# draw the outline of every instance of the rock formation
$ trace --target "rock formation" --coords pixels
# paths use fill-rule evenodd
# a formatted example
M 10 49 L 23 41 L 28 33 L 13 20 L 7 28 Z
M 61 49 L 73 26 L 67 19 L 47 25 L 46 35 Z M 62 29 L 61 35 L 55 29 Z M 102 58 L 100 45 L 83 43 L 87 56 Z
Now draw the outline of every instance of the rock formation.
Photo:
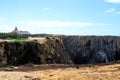
M 39 40 L 27 42 L 1 42 L 0 45 L 0 63 L 3 64 L 15 65 L 28 64 L 30 63 L 35 64 L 57 64 L 55 63 L 61 64 L 65 63 L 66 64 L 72 63 L 72 60 L 71 62 L 70 58 L 65 50 L 65 49 L 60 39 L 56 38 L 46 38 L 41 41 Z
M 62 36 L 54 37 L 56 36 L 50 37 L 50 36 L 48 37 L 34 38 L 28 39 L 31 41 L 25 42 L 0 42 L 0 62 L 1 64 L 18 65 L 31 63 L 36 64 L 72 64 L 70 63 L 79 64 L 89 64 L 104 63 L 108 63 L 108 62 L 120 60 L 120 37 L 110 36 Z
M 63 42 L 66 49 L 66 50 L 70 56 L 74 63 L 78 64 L 93 63 L 106 63 L 111 61 L 115 61 L 120 59 L 120 39 L 119 37 L 109 36 L 65 36 L 67 37 L 63 37 Z

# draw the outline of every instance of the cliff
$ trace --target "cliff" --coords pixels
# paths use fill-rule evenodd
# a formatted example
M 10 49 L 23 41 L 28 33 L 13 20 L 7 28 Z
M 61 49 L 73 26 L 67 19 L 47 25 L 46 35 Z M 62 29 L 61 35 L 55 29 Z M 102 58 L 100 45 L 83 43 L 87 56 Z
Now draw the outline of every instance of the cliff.
M 31 38 L 28 39 L 30 40 L 23 42 L 0 42 L 0 63 L 2 64 L 17 65 L 21 65 L 30 63 L 37 64 L 73 64 L 71 63 L 78 64 L 89 64 L 104 63 L 108 63 L 108 62 L 120 60 L 120 37 L 110 36 L 64 36 L 52 37 L 48 36 L 50 37 Z
M 61 64 L 65 63 L 66 64 L 72 63 L 72 62 L 69 57 L 60 39 L 58 38 L 40 38 L 40 39 L 32 41 L 24 42 L 0 42 L 0 62 L 1 64 L 18 65 L 31 63 L 34 64 L 57 64 L 55 63 Z
M 120 59 L 120 37 L 110 36 L 66 36 L 68 37 L 63 37 L 63 42 L 66 49 L 66 50 L 73 61 L 74 63 L 79 64 L 97 63 L 107 63 L 112 61 L 116 61 Z

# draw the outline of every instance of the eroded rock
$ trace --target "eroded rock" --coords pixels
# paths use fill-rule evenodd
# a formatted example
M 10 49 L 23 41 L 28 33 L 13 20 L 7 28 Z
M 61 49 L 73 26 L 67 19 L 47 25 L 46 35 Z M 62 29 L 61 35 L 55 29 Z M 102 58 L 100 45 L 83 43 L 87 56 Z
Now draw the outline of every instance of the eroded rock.
M 63 40 L 64 45 L 66 50 L 69 54 L 71 58 L 74 62 L 75 63 L 79 64 L 84 63 L 82 64 L 89 63 L 106 63 L 111 61 L 115 61 L 120 59 L 120 39 L 119 37 L 111 36 L 66 36 L 62 38 Z

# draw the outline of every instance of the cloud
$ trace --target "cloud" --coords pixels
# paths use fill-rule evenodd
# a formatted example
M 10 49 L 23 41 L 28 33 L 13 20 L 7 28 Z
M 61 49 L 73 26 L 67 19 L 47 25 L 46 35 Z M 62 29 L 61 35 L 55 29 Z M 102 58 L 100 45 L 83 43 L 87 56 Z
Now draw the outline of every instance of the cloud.
M 118 11 L 114 8 L 111 8 L 107 10 L 106 9 L 105 13 L 112 13 L 114 15 L 120 15 L 120 11 Z M 106 2 L 111 3 L 120 4 L 120 0 L 105 0 Z
M 1 24 L 0 27 L 0 32 L 11 32 L 9 31 L 13 30 L 13 28 L 7 25 L 3 24 Z
M 1 18 L 0 17 L 0 21 L 3 21 L 5 19 Z
M 42 8 L 42 10 L 52 10 L 52 8 L 49 8 L 45 7 L 47 8 Z
M 111 8 L 107 10 L 106 9 L 105 13 L 111 13 L 115 12 L 115 8 Z
M 105 13 L 110 14 L 110 13 L 114 15 L 120 15 L 120 11 L 118 11 L 114 8 L 111 8 L 107 10 L 106 9 Z
M 106 0 L 106 2 L 111 3 L 120 3 L 120 0 Z
M 108 24 L 108 26 L 112 24 L 97 23 L 91 22 L 81 22 L 67 21 L 21 21 L 20 24 L 24 24 L 22 25 L 26 27 L 20 28 L 23 30 L 27 30 L 31 32 L 32 33 L 36 33 L 34 34 L 39 33 L 43 33 L 58 34 L 77 34 L 83 30 L 84 28 L 89 30 L 91 28 L 96 27 L 107 26 Z
M 28 21 L 24 23 L 28 26 L 36 26 L 41 27 L 39 26 L 44 27 L 83 27 L 87 26 L 100 25 L 105 25 L 103 24 L 96 23 L 86 22 L 72 22 L 58 21 Z

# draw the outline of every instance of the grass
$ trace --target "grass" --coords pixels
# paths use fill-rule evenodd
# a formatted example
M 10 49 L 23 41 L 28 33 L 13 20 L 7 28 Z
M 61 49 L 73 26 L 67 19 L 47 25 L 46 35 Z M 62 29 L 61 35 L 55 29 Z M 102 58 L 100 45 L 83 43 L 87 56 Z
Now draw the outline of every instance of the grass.
M 17 43 L 15 42 L 19 43 L 30 42 L 35 42 L 35 41 L 23 39 L 14 39 L 10 40 L 0 40 L 0 42 L 4 42 L 13 43 Z
M 16 40 L 9 40 L 6 42 L 11 42 L 12 43 L 16 42 L 20 43 L 27 42 L 33 42 L 29 40 L 19 39 L 21 40 L 17 39 L 14 39 Z

